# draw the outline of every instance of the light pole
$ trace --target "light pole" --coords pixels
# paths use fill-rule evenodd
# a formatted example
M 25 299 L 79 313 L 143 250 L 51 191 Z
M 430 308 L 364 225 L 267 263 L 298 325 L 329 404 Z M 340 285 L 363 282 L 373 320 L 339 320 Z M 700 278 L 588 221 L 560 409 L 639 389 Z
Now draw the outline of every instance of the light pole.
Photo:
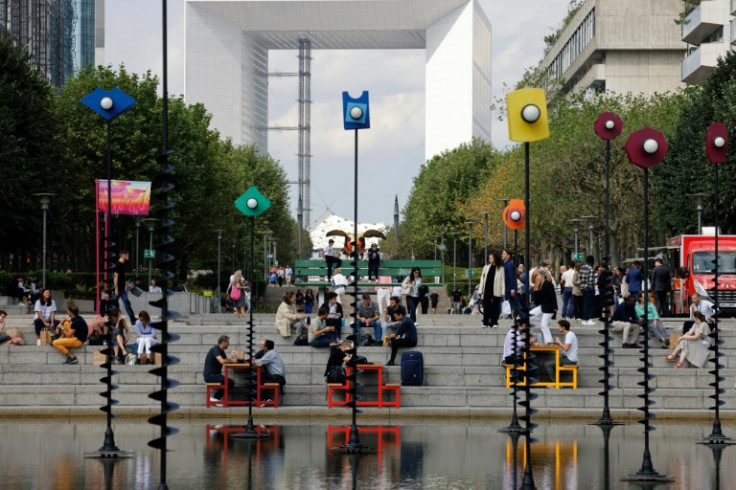
M 475 221 L 466 221 L 465 224 L 467 224 L 469 228 L 469 266 L 467 275 L 468 279 L 468 302 L 472 294 L 472 269 L 473 265 L 472 250 L 472 226 L 478 222 Z
M 579 229 L 578 227 L 579 223 L 583 220 L 577 218 L 573 219 L 566 220 L 573 223 L 574 225 L 573 232 L 574 230 L 574 247 L 573 254 L 577 254 L 579 245 L 578 240 L 578 233 Z
M 487 260 L 488 254 L 488 216 L 490 213 L 486 211 L 481 213 L 484 217 L 484 260 Z M 504 227 L 504 235 L 506 234 L 506 230 Z M 504 248 L 507 246 L 504 240 Z
M 594 220 L 598 217 L 591 215 L 587 215 L 580 218 L 582 222 L 588 222 L 589 240 L 589 250 L 588 255 L 594 255 L 594 246 L 593 242 L 594 242 L 593 236 L 594 226 Z
M 154 218 L 149 218 L 142 220 L 147 223 L 147 225 L 149 232 L 149 251 L 148 262 L 149 260 L 148 269 L 148 284 L 151 285 L 152 275 L 152 271 L 153 249 L 153 234 L 155 227 L 155 223 L 160 220 Z
M 39 197 L 43 216 L 43 231 L 42 260 L 42 289 L 46 289 L 46 278 L 47 272 L 46 267 L 47 245 L 47 212 L 49 208 L 50 198 L 56 195 L 55 193 L 36 193 L 32 195 Z
M 235 255 L 236 239 L 232 239 L 231 254 L 231 268 L 234 274 L 235 268 Z
M 221 252 L 222 232 L 221 228 L 214 231 L 217 231 L 218 253 L 217 283 L 216 293 L 217 303 L 217 312 L 221 314 L 221 299 L 220 295 L 221 291 Z
M 508 228 L 504 222 L 504 248 L 507 248 Z M 500 201 L 504 203 L 504 207 L 505 209 L 508 205 L 511 199 L 509 198 L 496 198 L 497 201 Z M 488 255 L 487 250 L 486 252 L 486 258 Z
M 140 270 L 139 267 L 139 235 L 141 223 L 141 218 L 137 215 L 135 219 L 136 235 L 136 241 L 135 264 L 135 278 L 138 278 Z M 150 280 L 149 283 L 150 286 Z
M 702 233 L 702 218 L 704 207 L 704 198 L 709 195 L 705 193 L 691 193 L 686 196 L 696 199 L 697 223 L 697 232 L 700 236 Z
M 456 264 L 457 260 L 456 247 L 457 236 L 460 232 L 454 231 L 449 233 L 454 236 L 453 237 L 453 290 L 457 287 L 456 281 Z
M 265 284 L 268 285 L 269 278 L 268 269 L 269 262 L 268 257 L 269 243 L 268 245 L 269 238 L 272 232 L 270 230 L 264 229 L 263 234 L 263 252 L 264 262 L 263 260 L 264 268 L 264 274 Z

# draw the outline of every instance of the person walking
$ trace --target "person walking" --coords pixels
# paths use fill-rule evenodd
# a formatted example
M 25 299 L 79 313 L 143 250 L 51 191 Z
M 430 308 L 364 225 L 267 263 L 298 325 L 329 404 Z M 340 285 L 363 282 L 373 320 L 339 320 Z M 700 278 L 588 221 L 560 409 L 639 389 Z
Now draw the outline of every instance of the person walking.
M 655 301 L 658 313 L 662 317 L 669 313 L 668 302 L 668 296 L 671 289 L 672 280 L 669 268 L 665 265 L 663 259 L 655 259 L 654 263 L 655 265 L 652 271 L 651 277 L 652 289 L 654 293 Z
M 483 326 L 492 327 L 497 327 L 500 314 L 500 307 L 501 301 L 506 292 L 505 281 L 505 272 L 503 262 L 500 255 L 493 253 L 488 256 L 488 263 L 483 269 L 478 286 L 478 291 L 482 298 L 483 312 Z
M 122 300 L 126 313 L 127 313 L 132 325 L 137 321 L 131 305 L 128 295 L 128 290 L 132 289 L 132 285 L 126 281 L 126 263 L 129 259 L 129 252 L 126 250 L 121 250 L 119 259 L 114 270 L 114 282 L 115 296 L 120 298 Z
M 402 281 L 402 286 L 407 292 L 407 308 L 409 316 L 414 323 L 416 322 L 416 311 L 420 301 L 419 298 L 420 294 L 419 289 L 422 283 L 420 267 L 413 267 L 409 275 Z
M 583 325 L 591 326 L 597 323 L 591 319 L 595 297 L 595 271 L 593 267 L 594 263 L 594 257 L 591 255 L 586 258 L 586 264 L 583 265 L 579 273 L 580 287 L 583 294 L 583 311 L 582 313 Z
M 572 319 L 575 317 L 573 291 L 574 277 L 576 272 L 573 264 L 561 274 L 561 284 L 563 304 L 561 315 L 562 319 Z

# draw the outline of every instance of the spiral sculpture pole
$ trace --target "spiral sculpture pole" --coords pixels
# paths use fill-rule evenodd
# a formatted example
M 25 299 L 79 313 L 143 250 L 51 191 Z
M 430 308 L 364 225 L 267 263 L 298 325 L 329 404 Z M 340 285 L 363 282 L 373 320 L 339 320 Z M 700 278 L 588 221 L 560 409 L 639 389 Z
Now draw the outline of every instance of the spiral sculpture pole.
M 174 168 L 168 161 L 168 157 L 175 152 L 168 147 L 168 90 L 167 59 L 167 0 L 162 0 L 163 65 L 162 88 L 162 151 L 158 159 L 161 165 L 160 178 L 161 189 L 158 194 L 161 204 L 160 212 L 161 226 L 160 230 L 161 236 L 159 267 L 162 273 L 162 299 L 149 303 L 153 306 L 161 309 L 161 320 L 150 325 L 160 331 L 160 343 L 152 347 L 152 352 L 161 354 L 161 366 L 151 369 L 150 373 L 160 378 L 160 390 L 150 394 L 149 397 L 160 402 L 160 413 L 148 419 L 149 423 L 160 426 L 160 436 L 150 441 L 148 446 L 160 450 L 159 490 L 167 490 L 167 437 L 179 433 L 179 429 L 167 426 L 167 415 L 179 408 L 178 404 L 168 401 L 168 391 L 179 385 L 178 381 L 168 378 L 168 366 L 179 363 L 179 359 L 168 355 L 169 344 L 179 339 L 178 335 L 169 332 L 169 321 L 180 317 L 177 312 L 169 310 L 168 298 L 172 293 L 169 289 L 169 281 L 174 278 L 173 268 L 175 258 L 170 252 L 175 239 L 168 235 L 168 230 L 175 223 L 169 219 L 169 211 L 176 206 L 168 198 L 174 186 L 168 179 Z
M 714 362 L 714 369 L 708 372 L 714 376 L 714 381 L 708 385 L 714 387 L 714 393 L 708 396 L 714 400 L 714 405 L 709 409 L 714 411 L 714 417 L 711 434 L 698 442 L 704 444 L 734 445 L 736 441 L 723 434 L 720 419 L 720 407 L 726 403 L 719 397 L 726 392 L 719 384 L 726 379 L 720 375 L 720 369 L 725 367 L 719 360 L 725 355 L 720 352 L 720 346 L 725 342 L 719 338 L 719 321 L 720 311 L 718 298 L 719 280 L 719 245 L 718 241 L 719 231 L 719 170 L 720 164 L 725 162 L 728 150 L 727 143 L 727 132 L 725 126 L 721 123 L 714 123 L 709 126 L 706 136 L 706 152 L 710 161 L 715 164 L 714 195 L 714 220 L 715 234 L 713 299 L 716 311 L 713 316 L 714 323 L 709 336 L 713 339 L 712 344 L 709 348 L 714 354 L 710 362 Z

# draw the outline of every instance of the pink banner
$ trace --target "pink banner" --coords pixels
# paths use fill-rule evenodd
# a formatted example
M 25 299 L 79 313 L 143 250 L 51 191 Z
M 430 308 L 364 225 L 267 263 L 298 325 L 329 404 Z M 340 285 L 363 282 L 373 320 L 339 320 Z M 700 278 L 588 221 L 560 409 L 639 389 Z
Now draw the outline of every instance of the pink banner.
M 112 213 L 118 215 L 125 215 L 148 216 L 150 205 L 151 186 L 150 182 L 129 181 L 111 180 L 111 201 Z M 107 180 L 98 180 L 98 207 L 100 211 L 107 212 L 108 192 Z

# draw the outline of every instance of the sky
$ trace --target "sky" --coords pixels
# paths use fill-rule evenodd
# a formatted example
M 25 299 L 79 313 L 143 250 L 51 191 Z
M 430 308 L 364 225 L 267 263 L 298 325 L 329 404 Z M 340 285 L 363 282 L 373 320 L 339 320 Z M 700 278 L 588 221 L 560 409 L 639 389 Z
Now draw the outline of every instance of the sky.
M 336 51 L 314 50 L 312 64 L 311 146 L 312 150 L 312 221 L 316 219 L 327 209 L 347 219 L 353 218 L 353 137 L 342 129 L 342 90 L 355 95 L 368 89 L 371 99 L 371 129 L 359 132 L 359 222 L 393 224 L 394 196 L 403 210 L 414 180 L 424 162 L 424 69 L 425 55 L 423 50 L 374 51 L 370 50 Z M 526 68 L 536 65 L 543 55 L 543 37 L 557 29 L 565 15 L 570 0 L 478 0 L 492 25 L 492 97 L 501 97 L 518 81 Z M 149 70 L 160 76 L 162 72 L 161 2 L 146 0 L 108 1 L 105 13 L 105 63 L 116 67 L 123 63 L 128 71 L 143 73 Z M 168 56 L 169 94 L 184 94 L 184 0 L 168 0 Z M 298 119 L 298 80 L 294 77 L 269 79 L 269 126 L 296 126 Z M 290 182 L 298 179 L 297 153 L 298 140 L 296 131 L 271 132 L 269 136 L 269 153 L 283 165 Z M 271 51 L 269 55 L 269 71 L 293 72 L 298 69 L 297 51 Z M 506 124 L 493 116 L 492 143 L 499 148 L 509 145 Z M 291 210 L 296 217 L 297 185 L 291 185 Z

